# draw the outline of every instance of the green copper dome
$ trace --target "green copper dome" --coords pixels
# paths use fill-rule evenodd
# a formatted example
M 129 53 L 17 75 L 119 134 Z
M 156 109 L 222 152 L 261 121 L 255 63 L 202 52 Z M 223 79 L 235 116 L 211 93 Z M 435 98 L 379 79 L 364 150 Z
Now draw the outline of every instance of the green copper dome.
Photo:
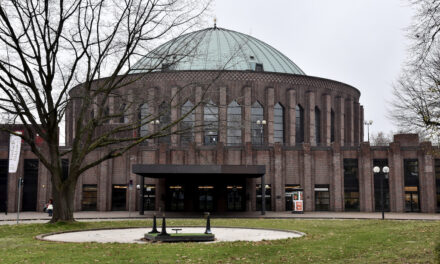
M 306 75 L 301 69 L 287 57 L 277 50 L 269 45 L 251 36 L 230 30 L 214 27 L 193 32 L 183 35 L 165 43 L 143 57 L 135 64 L 131 68 L 131 73 L 138 73 L 152 71 L 173 71 L 196 70 L 226 70 L 249 71 L 258 71 L 284 73 Z

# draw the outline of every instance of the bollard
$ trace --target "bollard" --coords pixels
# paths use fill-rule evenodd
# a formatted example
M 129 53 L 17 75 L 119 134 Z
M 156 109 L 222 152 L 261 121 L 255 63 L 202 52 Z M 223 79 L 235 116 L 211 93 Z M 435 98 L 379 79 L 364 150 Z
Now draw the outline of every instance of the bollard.
M 149 232 L 149 234 L 154 234 L 159 233 L 157 229 L 156 218 L 156 213 L 154 213 L 153 218 L 153 227 L 152 231 Z
M 163 214 L 162 227 L 161 233 L 157 236 L 169 236 L 169 235 L 166 231 L 166 223 L 165 214 Z
M 208 211 L 207 216 L 207 220 L 205 234 L 212 234 L 211 230 L 210 221 L 210 214 Z

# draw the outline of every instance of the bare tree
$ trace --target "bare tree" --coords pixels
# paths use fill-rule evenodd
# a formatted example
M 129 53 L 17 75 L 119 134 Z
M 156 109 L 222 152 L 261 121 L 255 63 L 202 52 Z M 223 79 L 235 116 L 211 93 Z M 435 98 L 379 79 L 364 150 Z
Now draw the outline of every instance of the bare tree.
M 386 134 L 383 132 L 380 132 L 376 133 L 372 133 L 370 137 L 370 144 L 373 146 L 388 146 L 393 140 L 393 133 Z
M 162 113 L 155 115 L 148 115 L 141 119 L 131 118 L 138 109 L 136 102 L 119 94 L 118 89 L 136 81 L 139 75 L 130 74 L 130 67 L 141 55 L 150 54 L 155 56 L 152 50 L 160 41 L 177 37 L 197 25 L 209 5 L 209 1 L 187 0 L 137 0 L 115 1 L 93 0 L 43 1 L 35 0 L 14 0 L 0 2 L 0 104 L 3 120 L 6 124 L 21 124 L 26 132 L 19 135 L 27 144 L 50 173 L 55 206 L 52 221 L 73 221 L 73 206 L 74 192 L 78 177 L 86 170 L 106 160 L 120 156 L 133 147 L 150 138 L 165 136 L 170 133 L 170 129 L 187 116 L 183 115 L 179 120 L 168 123 L 156 132 L 134 136 L 124 136 L 158 118 Z M 73 140 L 67 150 L 60 150 L 59 145 L 59 127 L 67 110 L 75 111 L 76 120 Z M 181 54 L 167 54 L 163 52 L 154 59 L 155 63 L 142 71 L 147 74 L 165 63 L 172 63 L 182 58 L 193 47 L 189 44 L 181 47 Z M 119 111 L 109 112 L 106 106 L 110 98 L 118 98 Z M 104 150 L 106 154 L 95 160 L 87 159 L 88 155 L 96 149 Z M 121 119 L 120 124 L 105 130 L 100 129 L 113 119 Z M 69 171 L 68 176 L 63 175 L 62 161 L 69 156 Z M 37 134 L 43 139 L 43 147 L 37 146 L 34 139 Z M 1 126 L 1 130 L 18 135 L 8 126 Z
M 410 50 L 410 57 L 397 82 L 394 87 L 394 100 L 391 115 L 400 129 L 405 132 L 420 133 L 431 139 L 437 139 L 439 135 L 440 121 L 440 23 L 440 0 L 411 0 L 410 3 L 416 10 L 412 25 L 408 28 L 409 38 L 413 41 Z

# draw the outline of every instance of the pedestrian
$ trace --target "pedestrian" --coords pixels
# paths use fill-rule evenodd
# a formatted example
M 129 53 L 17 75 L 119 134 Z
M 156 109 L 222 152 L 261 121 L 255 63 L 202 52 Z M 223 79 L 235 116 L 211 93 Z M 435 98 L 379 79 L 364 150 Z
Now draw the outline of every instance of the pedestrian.
M 46 206 L 48 215 L 51 216 L 52 216 L 53 212 L 53 200 L 51 199 L 49 199 L 48 204 Z

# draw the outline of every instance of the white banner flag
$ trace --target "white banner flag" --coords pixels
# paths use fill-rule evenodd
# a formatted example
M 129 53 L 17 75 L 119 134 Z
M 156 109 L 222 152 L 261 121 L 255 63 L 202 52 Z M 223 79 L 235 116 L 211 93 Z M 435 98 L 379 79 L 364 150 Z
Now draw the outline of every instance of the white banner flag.
M 9 155 L 9 167 L 8 172 L 11 173 L 16 173 L 17 171 L 20 156 L 21 142 L 22 141 L 20 137 L 12 134 L 10 136 Z M 23 133 L 20 131 L 15 131 L 15 133 L 19 134 Z

